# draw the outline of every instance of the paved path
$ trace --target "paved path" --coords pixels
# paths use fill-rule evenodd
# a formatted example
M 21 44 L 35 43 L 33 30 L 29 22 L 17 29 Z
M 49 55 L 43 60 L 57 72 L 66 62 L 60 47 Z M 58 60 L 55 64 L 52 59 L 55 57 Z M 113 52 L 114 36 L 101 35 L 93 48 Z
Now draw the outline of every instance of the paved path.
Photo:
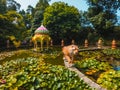
M 82 49 L 79 49 L 79 52 L 87 51 L 91 51 L 100 50 L 109 49 L 111 47 L 106 47 L 108 46 L 104 47 L 100 47 L 102 48 L 94 47 L 90 47 Z

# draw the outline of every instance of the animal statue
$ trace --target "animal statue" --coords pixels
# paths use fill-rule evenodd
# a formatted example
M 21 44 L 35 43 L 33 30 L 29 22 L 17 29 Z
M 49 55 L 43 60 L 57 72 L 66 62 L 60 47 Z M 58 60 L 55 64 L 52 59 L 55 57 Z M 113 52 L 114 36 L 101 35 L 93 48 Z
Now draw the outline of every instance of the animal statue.
M 79 50 L 78 46 L 76 45 L 67 45 L 69 46 L 65 46 L 62 48 L 63 56 L 64 63 L 66 64 L 66 61 L 67 63 L 68 61 L 67 65 L 68 63 L 70 67 L 72 65 L 73 65 L 74 56 L 78 54 Z

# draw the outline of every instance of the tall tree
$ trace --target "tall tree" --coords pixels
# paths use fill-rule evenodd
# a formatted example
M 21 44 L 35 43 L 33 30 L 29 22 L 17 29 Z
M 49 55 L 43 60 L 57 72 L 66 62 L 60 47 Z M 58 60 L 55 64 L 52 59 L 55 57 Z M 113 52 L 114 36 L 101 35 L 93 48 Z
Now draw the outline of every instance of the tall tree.
M 34 8 L 30 5 L 28 5 L 27 10 L 26 10 L 29 15 L 30 13 L 33 17 L 34 12 Z
M 5 13 L 7 8 L 6 4 L 6 0 L 0 0 L 0 14 L 4 14 Z
M 44 11 L 49 5 L 49 3 L 47 3 L 51 0 L 38 0 L 40 1 L 36 4 L 34 17 L 33 20 L 31 31 L 32 31 L 32 36 L 33 34 L 35 30 L 35 29 L 39 27 L 43 20 L 43 15 Z
M 79 32 L 80 24 L 80 14 L 78 10 L 78 9 L 73 6 L 70 6 L 63 2 L 56 2 L 54 3 L 50 6 L 47 8 L 46 9 L 44 15 L 44 25 L 49 29 L 50 33 L 50 34 L 52 38 L 56 44 L 59 44 L 62 38 L 63 39 L 67 41 L 65 42 L 69 42 L 73 39 L 75 39 L 79 38 L 79 34 L 80 30 Z
M 14 0 L 7 0 L 7 9 L 8 11 L 12 10 L 19 11 L 21 6 L 21 5 Z
M 19 12 L 22 16 L 23 18 L 23 20 L 27 29 L 30 29 L 32 24 L 33 15 L 34 11 L 33 10 L 34 8 L 33 7 L 29 5 L 27 10 L 26 11 L 22 10 Z
M 89 7 L 88 11 L 88 15 L 89 19 L 92 24 L 94 29 L 95 29 L 99 36 L 104 37 L 106 37 L 112 34 L 110 33 L 113 33 L 113 28 L 117 21 L 117 17 L 116 13 L 118 9 L 119 7 L 120 9 L 120 0 L 86 0 L 88 3 Z
M 5 26 L 6 30 L 7 30 L 11 33 L 6 34 L 9 35 L 14 35 L 17 39 L 21 40 L 22 39 L 21 34 L 25 29 L 25 25 L 23 21 L 23 18 L 18 12 L 14 11 L 8 11 L 5 15 L 6 17 L 10 23 L 9 27 L 7 23 L 6 27 L 7 26 L 6 28 Z M 11 25 L 11 26 L 10 27 L 10 25 Z

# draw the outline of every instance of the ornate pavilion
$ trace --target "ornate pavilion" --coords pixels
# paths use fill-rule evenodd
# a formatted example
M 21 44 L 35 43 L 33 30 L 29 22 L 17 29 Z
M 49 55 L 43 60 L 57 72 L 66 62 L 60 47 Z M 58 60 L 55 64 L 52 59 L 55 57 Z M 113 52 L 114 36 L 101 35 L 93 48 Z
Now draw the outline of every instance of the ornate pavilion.
M 51 39 L 49 35 L 49 31 L 46 29 L 48 28 L 46 28 L 42 25 L 36 29 L 34 33 L 34 37 L 33 35 L 32 40 L 34 44 L 34 50 L 37 50 L 39 45 L 38 46 L 38 42 L 40 42 L 40 50 L 43 51 L 43 45 L 46 44 L 46 46 L 47 50 L 49 46 L 49 42 Z

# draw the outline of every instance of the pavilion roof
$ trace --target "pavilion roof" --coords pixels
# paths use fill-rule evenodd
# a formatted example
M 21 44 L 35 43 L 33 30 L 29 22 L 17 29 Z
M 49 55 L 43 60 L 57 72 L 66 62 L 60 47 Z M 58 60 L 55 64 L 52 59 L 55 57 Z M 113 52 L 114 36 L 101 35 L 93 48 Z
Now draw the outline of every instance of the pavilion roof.
M 46 27 L 45 27 L 42 25 L 35 30 L 35 34 L 49 34 L 49 32 Z

